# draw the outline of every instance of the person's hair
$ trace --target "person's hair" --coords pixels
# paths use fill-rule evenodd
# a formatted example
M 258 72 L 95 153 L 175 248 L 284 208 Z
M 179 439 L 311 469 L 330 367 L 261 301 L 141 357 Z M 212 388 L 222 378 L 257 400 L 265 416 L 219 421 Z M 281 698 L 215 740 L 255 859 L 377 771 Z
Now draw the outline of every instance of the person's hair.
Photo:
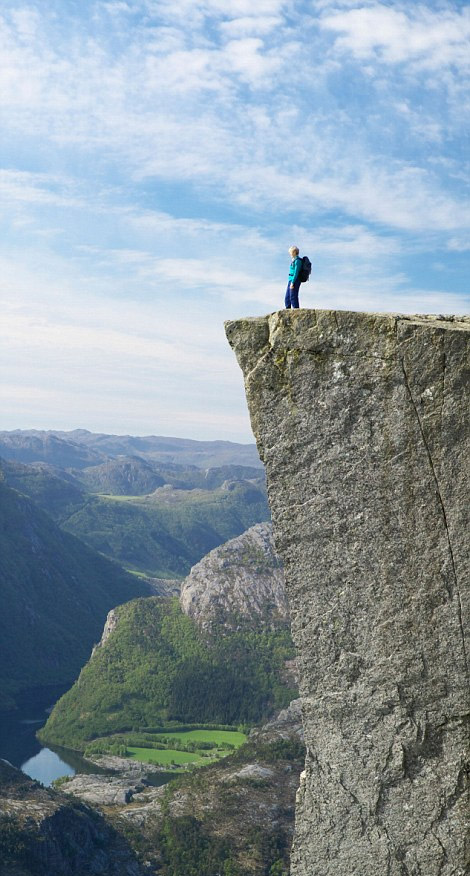
M 289 249 L 289 253 L 292 255 L 294 255 L 298 256 L 299 254 L 299 248 L 296 246 L 291 246 Z

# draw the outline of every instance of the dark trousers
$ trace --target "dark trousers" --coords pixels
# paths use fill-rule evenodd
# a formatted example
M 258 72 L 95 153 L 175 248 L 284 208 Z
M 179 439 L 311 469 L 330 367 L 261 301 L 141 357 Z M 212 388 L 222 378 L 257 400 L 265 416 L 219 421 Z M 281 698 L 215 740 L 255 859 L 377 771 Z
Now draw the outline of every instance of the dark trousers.
M 297 280 L 295 283 L 293 288 L 291 288 L 290 281 L 287 285 L 285 296 L 285 305 L 286 309 L 295 308 L 299 308 L 299 294 L 300 280 Z

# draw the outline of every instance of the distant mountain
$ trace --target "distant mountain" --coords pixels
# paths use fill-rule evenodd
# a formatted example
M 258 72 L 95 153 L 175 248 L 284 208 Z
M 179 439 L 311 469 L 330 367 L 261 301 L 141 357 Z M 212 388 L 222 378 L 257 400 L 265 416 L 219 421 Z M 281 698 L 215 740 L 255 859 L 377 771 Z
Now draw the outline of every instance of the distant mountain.
M 209 551 L 257 522 L 269 519 L 269 509 L 263 480 L 254 483 L 243 481 L 225 482 L 220 488 L 213 490 L 179 490 L 165 485 L 148 496 L 136 497 L 91 497 L 61 522 L 63 527 L 100 552 L 118 561 L 127 568 L 155 577 L 180 577 L 188 573 L 192 565 L 198 561 Z
M 241 444 L 225 441 L 198 441 L 189 439 L 155 436 L 120 436 L 94 433 L 79 429 L 68 432 L 58 431 L 18 430 L 0 433 L 0 455 L 7 459 L 15 459 L 22 462 L 50 462 L 60 467 L 85 468 L 119 456 L 137 456 L 153 462 L 193 465 L 203 469 L 228 465 L 241 465 L 262 468 L 255 444 Z
M 53 520 L 32 502 L 0 480 L 0 589 L 2 609 L 0 613 L 0 708 L 12 708 L 20 692 L 38 686 L 71 683 L 89 656 L 93 644 L 99 640 L 105 618 L 110 609 L 120 603 L 149 592 L 148 586 L 58 527 Z
M 137 496 L 149 494 L 167 482 L 163 476 L 156 471 L 154 467 L 144 460 L 138 457 L 119 457 L 115 459 L 108 459 L 105 463 L 92 467 L 88 467 L 77 473 L 77 476 L 90 492 L 126 496 Z
M 64 470 L 47 463 L 24 464 L 0 459 L 0 468 L 8 485 L 29 496 L 61 526 L 84 541 L 91 547 L 127 568 L 152 577 L 181 577 L 210 550 L 257 522 L 269 519 L 263 469 L 240 466 L 227 466 L 204 471 L 193 466 L 170 464 L 163 466 L 153 465 L 140 458 L 118 457 L 96 467 Z M 259 475 L 248 480 L 239 479 L 244 475 Z M 226 475 L 232 475 L 234 480 L 225 480 Z
M 108 619 L 102 640 L 77 682 L 57 703 L 41 734 L 42 740 L 84 749 L 89 739 L 132 729 L 165 726 L 168 722 L 234 724 L 254 724 L 289 702 L 295 694 L 294 657 L 282 579 L 267 533 L 256 528 L 229 549 L 225 546 L 218 549 L 221 561 L 218 567 L 212 555 L 210 579 L 205 587 L 201 576 L 196 582 L 194 577 L 182 595 L 180 605 L 176 599 L 148 598 L 117 607 Z M 227 598 L 227 583 L 231 577 L 235 596 Z M 247 595 L 251 589 L 249 604 L 257 610 L 247 613 Z
M 61 468 L 73 467 L 80 468 L 98 464 L 106 459 L 105 455 L 96 452 L 85 445 L 76 443 L 71 439 L 60 438 L 56 433 L 48 432 L 15 430 L 11 432 L 0 432 L 0 456 L 7 460 L 14 460 L 25 463 L 38 462 L 50 463 Z
M 178 489 L 187 490 L 195 489 L 214 490 L 221 486 L 227 481 L 253 480 L 258 482 L 264 479 L 264 471 L 258 467 L 238 465 L 227 465 L 205 469 L 201 469 L 194 465 L 153 462 L 149 462 L 143 458 L 119 456 L 99 465 L 79 470 L 69 470 L 90 492 L 111 495 L 143 496 L 153 492 L 160 486 L 168 484 Z

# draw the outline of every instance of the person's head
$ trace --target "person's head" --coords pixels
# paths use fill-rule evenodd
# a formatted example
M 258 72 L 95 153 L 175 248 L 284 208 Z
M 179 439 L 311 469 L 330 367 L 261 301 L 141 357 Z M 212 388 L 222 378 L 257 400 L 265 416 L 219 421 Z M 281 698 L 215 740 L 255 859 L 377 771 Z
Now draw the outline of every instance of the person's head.
M 298 256 L 299 254 L 299 248 L 296 246 L 291 246 L 289 249 L 289 253 L 291 256 L 291 258 L 294 258 Z

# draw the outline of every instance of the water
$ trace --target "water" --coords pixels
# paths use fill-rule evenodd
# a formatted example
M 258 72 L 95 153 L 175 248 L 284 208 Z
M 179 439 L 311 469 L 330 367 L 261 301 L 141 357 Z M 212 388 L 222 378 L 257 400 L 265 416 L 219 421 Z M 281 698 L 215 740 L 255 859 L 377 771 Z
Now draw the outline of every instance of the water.
M 0 714 L 0 757 L 6 760 L 32 778 L 49 787 L 55 779 L 65 775 L 71 776 L 77 773 L 103 772 L 82 758 L 76 752 L 61 748 L 51 748 L 43 746 L 36 738 L 35 733 L 45 722 L 52 705 L 64 691 L 56 689 L 33 690 L 14 714 Z
M 21 764 L 20 768 L 25 774 L 47 786 L 51 785 L 54 780 L 64 775 L 71 776 L 75 775 L 76 770 L 55 752 L 48 748 L 42 748 L 39 753 L 32 757 L 28 758 L 25 762 Z

